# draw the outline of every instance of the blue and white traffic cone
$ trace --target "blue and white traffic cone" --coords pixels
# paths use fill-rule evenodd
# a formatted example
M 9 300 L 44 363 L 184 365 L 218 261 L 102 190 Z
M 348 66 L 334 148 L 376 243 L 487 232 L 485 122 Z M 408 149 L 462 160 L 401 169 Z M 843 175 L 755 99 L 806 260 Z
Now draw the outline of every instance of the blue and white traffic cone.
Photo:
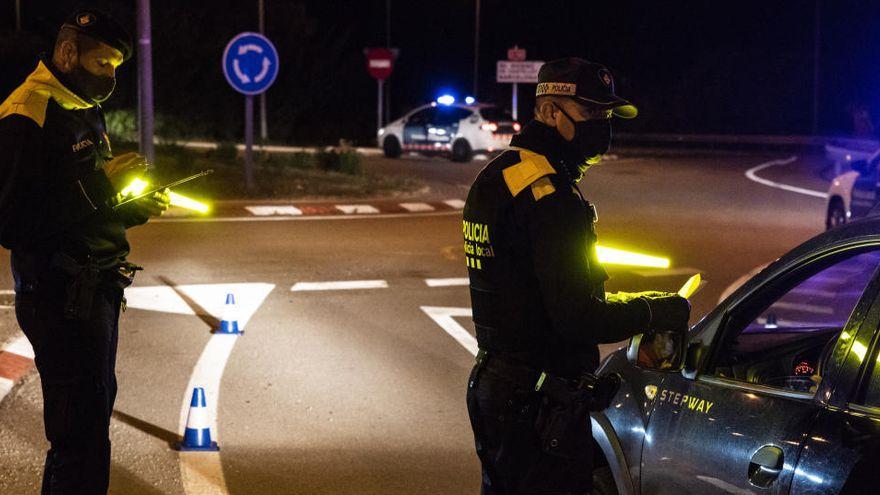
M 204 388 L 200 387 L 194 388 L 189 412 L 183 440 L 177 446 L 179 451 L 219 451 L 218 443 L 211 441 L 210 424 L 206 402 Z
M 244 333 L 239 328 L 237 307 L 235 300 L 234 294 L 230 292 L 226 295 L 226 300 L 222 314 L 220 328 L 215 332 L 222 334 L 231 334 L 236 335 Z

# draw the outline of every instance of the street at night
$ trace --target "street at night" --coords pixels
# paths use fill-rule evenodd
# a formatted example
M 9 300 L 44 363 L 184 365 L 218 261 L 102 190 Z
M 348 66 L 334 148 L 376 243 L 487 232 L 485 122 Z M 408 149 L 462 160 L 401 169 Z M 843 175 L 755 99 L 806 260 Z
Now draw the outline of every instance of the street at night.
M 196 477 L 182 478 L 179 454 L 169 448 L 179 434 L 182 408 L 194 368 L 211 337 L 212 321 L 219 318 L 226 291 L 233 291 L 249 316 L 243 336 L 237 338 L 226 363 L 208 371 L 220 380 L 218 403 L 219 462 L 228 493 L 466 493 L 478 490 L 479 464 L 475 459 L 462 388 L 474 357 L 444 329 L 443 314 L 472 334 L 467 287 L 452 279 L 449 286 L 429 287 L 427 280 L 467 277 L 460 241 L 460 211 L 321 217 L 253 218 L 240 206 L 243 221 L 162 221 L 132 230 L 133 258 L 147 268 L 128 293 L 129 307 L 121 322 L 119 372 L 120 393 L 112 426 L 114 445 L 111 493 L 195 493 Z M 705 153 L 650 156 L 634 150 L 597 167 L 579 186 L 598 207 L 600 242 L 670 257 L 671 269 L 612 269 L 609 290 L 676 290 L 691 274 L 701 272 L 707 282 L 694 299 L 693 322 L 714 306 L 727 287 L 823 229 L 825 203 L 821 199 L 768 187 L 749 180 L 744 173 L 757 165 L 790 156 L 752 153 Z M 45 443 L 39 423 L 39 380 L 32 374 L 15 394 L 0 405 L 0 464 L 11 467 L 0 480 L 10 493 L 27 493 L 40 473 Z M 465 190 L 485 161 L 465 165 L 416 157 L 394 161 L 372 158 L 367 166 L 396 174 L 417 174 L 448 195 Z M 820 159 L 804 155 L 792 164 L 767 168 L 760 177 L 805 188 L 823 189 Z M 297 283 L 371 281 L 384 280 L 388 287 L 291 291 Z M 6 309 L 4 331 L 13 336 L 12 310 Z
M 404 1 L 234 0 L 9 0 L 0 2 L 0 278 L 0 495 L 466 495 L 868 495 L 880 493 L 880 134 L 879 8 L 861 0 L 699 2 L 466 0 Z

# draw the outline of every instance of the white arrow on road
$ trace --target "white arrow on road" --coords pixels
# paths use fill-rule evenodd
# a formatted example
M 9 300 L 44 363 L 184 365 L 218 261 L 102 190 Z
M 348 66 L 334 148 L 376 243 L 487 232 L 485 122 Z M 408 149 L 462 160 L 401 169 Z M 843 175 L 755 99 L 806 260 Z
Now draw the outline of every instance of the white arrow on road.
M 454 307 L 444 307 L 422 306 L 420 309 L 424 312 L 469 352 L 473 355 L 477 355 L 478 347 L 476 339 L 460 324 L 453 318 L 458 317 L 472 317 L 472 312 L 471 308 Z

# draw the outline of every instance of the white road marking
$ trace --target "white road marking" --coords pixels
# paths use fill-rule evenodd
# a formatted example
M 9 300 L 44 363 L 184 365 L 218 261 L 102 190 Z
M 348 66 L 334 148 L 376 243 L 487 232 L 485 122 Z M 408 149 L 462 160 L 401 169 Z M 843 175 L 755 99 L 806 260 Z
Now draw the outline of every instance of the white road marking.
M 14 290 L 0 290 L 0 295 L 14 295 Z M 14 309 L 14 304 L 0 304 L 0 309 Z
M 774 303 L 769 307 L 772 309 L 779 309 L 796 311 L 808 313 L 827 315 L 834 315 L 834 309 L 826 306 L 820 306 L 808 304 L 779 301 Z
M 2 402 L 5 397 L 10 393 L 15 384 L 13 381 L 3 377 L 0 377 L 0 402 Z
M 469 285 L 469 278 L 438 278 L 436 279 L 425 279 L 425 282 L 428 287 L 437 287 L 460 286 L 465 286 Z
M 341 211 L 346 214 L 377 214 L 381 212 L 375 207 L 371 205 L 335 205 L 335 208 Z
M 196 386 L 205 388 L 207 412 L 210 421 L 212 438 L 219 443 L 220 433 L 217 420 L 220 386 L 226 363 L 239 336 L 235 335 L 213 334 L 209 339 L 194 368 L 183 395 L 179 420 L 179 434 L 183 436 L 193 390 Z M 217 319 L 222 318 L 227 293 L 231 292 L 235 294 L 238 307 L 239 328 L 243 330 L 251 317 L 274 288 L 274 284 L 256 283 L 232 284 L 183 285 L 175 287 Z M 181 452 L 178 457 L 180 463 L 181 479 L 186 494 L 228 494 L 218 452 Z M 129 288 L 125 291 L 129 307 L 133 308 L 181 314 L 195 314 L 173 288 L 166 286 Z
M 438 212 L 412 213 L 391 213 L 359 216 L 355 215 L 313 215 L 291 216 L 268 216 L 264 217 L 252 216 L 220 217 L 206 217 L 168 218 L 163 217 L 151 219 L 148 225 L 156 223 L 191 223 L 202 222 L 206 223 L 227 222 L 255 222 L 278 221 L 314 221 L 333 220 L 337 221 L 342 220 L 363 220 L 386 219 L 435 216 L 447 216 L 460 215 L 461 213 L 457 211 L 436 211 Z
M 2 349 L 3 351 L 13 353 L 33 360 L 35 357 L 33 348 L 26 336 L 21 335 L 10 342 Z
M 297 292 L 302 291 L 319 291 L 342 290 L 371 289 L 388 288 L 388 283 L 384 280 L 355 280 L 351 281 L 339 281 L 317 282 L 298 282 L 292 286 L 291 291 Z
M 690 275 L 704 272 L 701 270 L 696 268 L 686 267 L 679 267 L 681 268 L 661 269 L 655 269 L 633 270 L 632 273 L 644 277 L 660 277 L 667 276 Z
M 817 289 L 801 288 L 795 288 L 788 293 L 793 294 L 808 296 L 814 296 L 824 298 L 835 298 L 838 293 L 833 291 L 829 291 Z
M 455 209 L 463 209 L 465 205 L 465 201 L 464 201 L 460 199 L 449 199 L 451 200 L 446 200 L 442 202 L 444 203 L 451 207 Z
M 259 216 L 274 216 L 278 215 L 285 216 L 298 216 L 304 213 L 297 207 L 290 205 L 259 205 L 257 206 L 244 206 L 245 209 L 254 215 Z
M 461 325 L 453 318 L 458 317 L 472 317 L 472 308 L 422 306 L 421 309 L 424 312 L 469 352 L 473 355 L 477 355 L 478 347 L 476 339 Z
M 746 177 L 750 180 L 766 186 L 805 195 L 826 199 L 828 198 L 828 193 L 789 185 L 787 184 L 771 181 L 757 176 L 757 172 L 766 168 L 773 166 L 789 164 L 797 160 L 797 156 L 792 156 L 785 159 L 774 160 L 766 162 L 751 168 L 745 172 Z
M 420 212 L 435 211 L 434 207 L 427 203 L 400 203 L 400 206 L 406 210 L 412 212 Z

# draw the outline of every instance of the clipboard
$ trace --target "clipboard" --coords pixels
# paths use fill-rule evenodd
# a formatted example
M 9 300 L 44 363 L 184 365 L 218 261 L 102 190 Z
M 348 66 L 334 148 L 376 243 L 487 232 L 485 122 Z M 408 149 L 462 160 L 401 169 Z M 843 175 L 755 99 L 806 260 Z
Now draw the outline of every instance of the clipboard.
M 209 169 L 204 171 L 152 189 L 148 191 L 126 199 L 111 208 L 115 210 L 127 204 L 152 195 L 161 191 L 172 188 L 202 177 L 212 174 L 215 170 Z

